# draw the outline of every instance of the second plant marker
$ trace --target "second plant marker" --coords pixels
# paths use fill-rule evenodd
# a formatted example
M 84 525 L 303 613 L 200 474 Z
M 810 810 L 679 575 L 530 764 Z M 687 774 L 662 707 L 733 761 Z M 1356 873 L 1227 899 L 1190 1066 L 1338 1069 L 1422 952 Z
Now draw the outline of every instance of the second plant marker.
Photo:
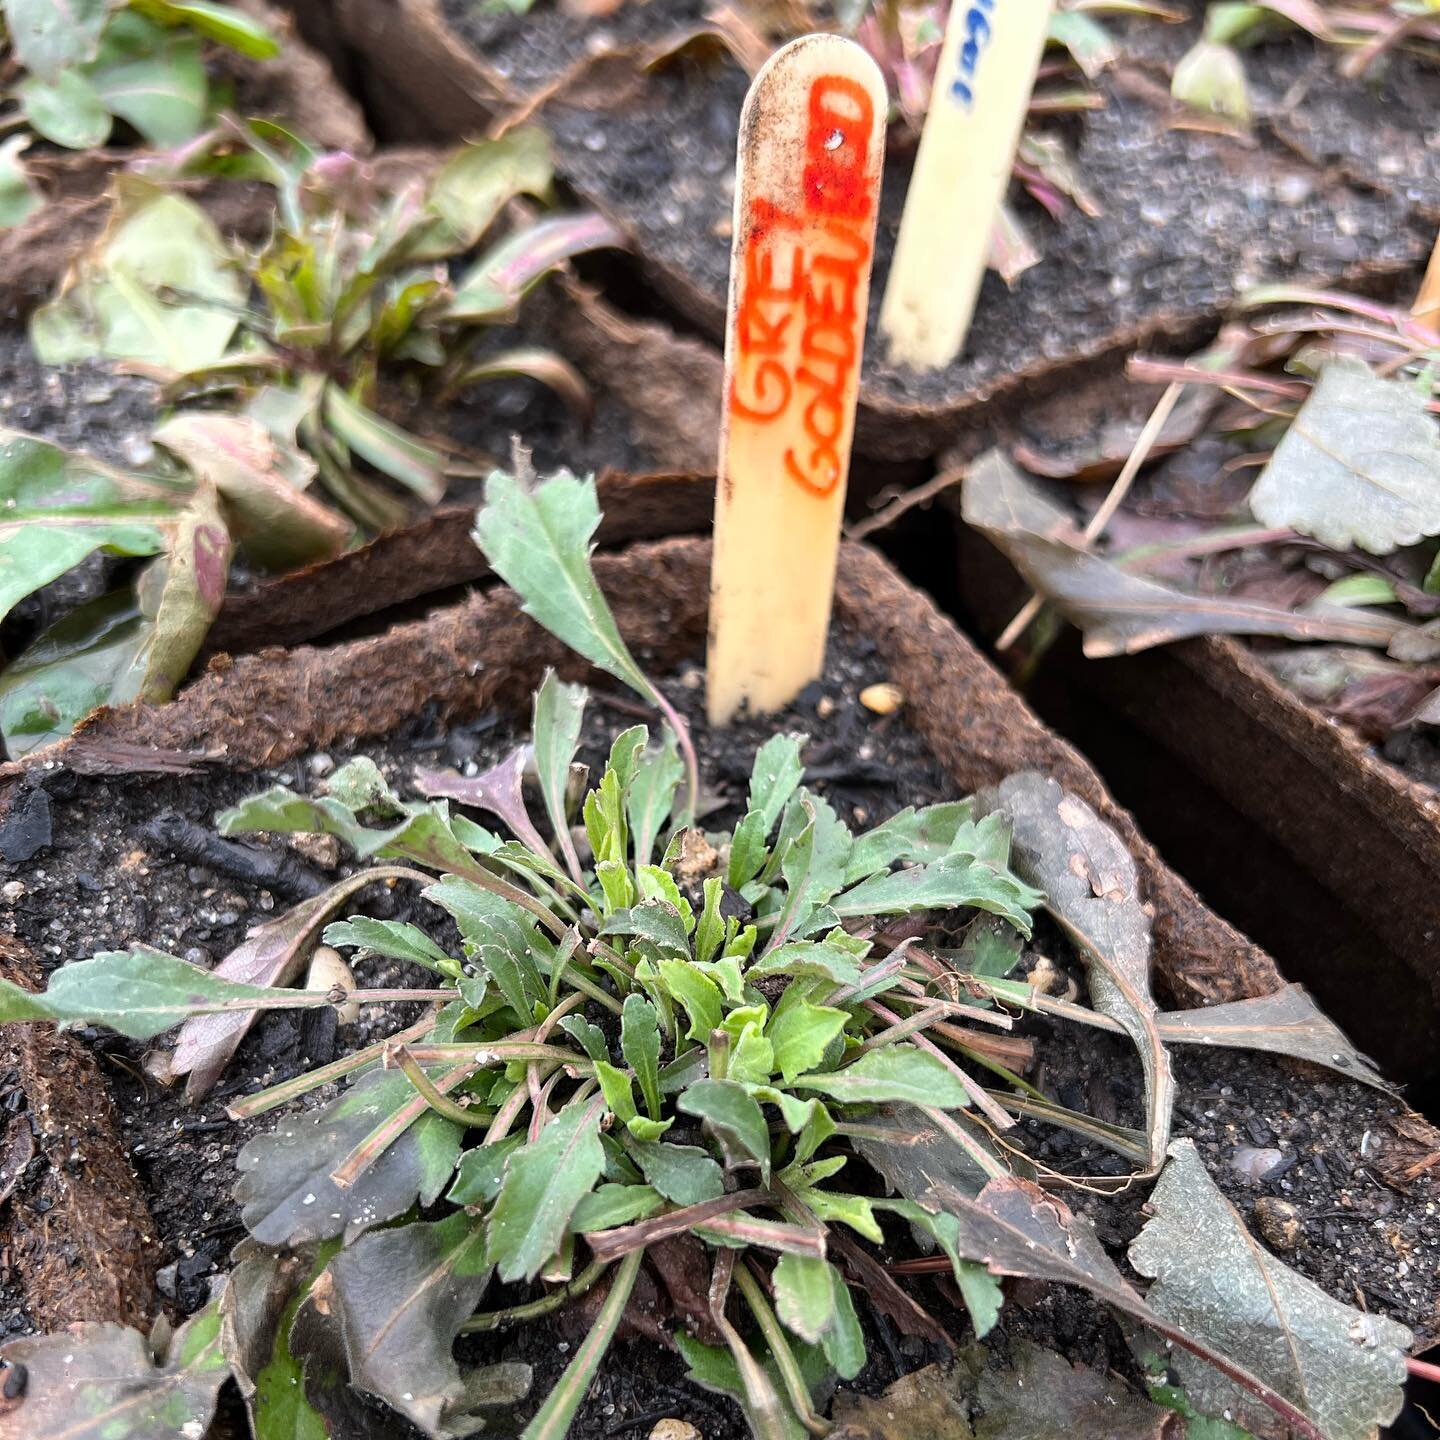
M 1047 33 L 1051 0 L 953 0 L 880 316 L 890 361 L 923 370 L 948 365 L 963 349 L 988 259 L 992 227 L 1009 178 Z
M 743 703 L 762 713 L 782 707 L 819 674 L 823 665 L 858 391 L 888 102 L 879 69 L 860 47 L 836 35 L 810 35 L 784 46 L 759 73 L 747 97 L 740 123 L 708 653 L 708 711 L 712 723 L 725 723 Z

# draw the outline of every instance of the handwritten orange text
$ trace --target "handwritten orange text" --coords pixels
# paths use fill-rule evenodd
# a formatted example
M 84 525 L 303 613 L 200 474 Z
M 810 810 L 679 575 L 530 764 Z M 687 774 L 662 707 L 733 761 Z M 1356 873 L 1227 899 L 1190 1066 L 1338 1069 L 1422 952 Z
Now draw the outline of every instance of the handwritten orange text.
M 731 418 L 768 426 L 798 413 L 805 441 L 786 449 L 783 460 L 787 476 L 809 493 L 827 497 L 843 479 L 847 418 L 853 405 L 865 318 L 859 302 L 870 260 L 878 181 L 869 161 L 874 104 L 863 86 L 845 76 L 817 78 L 809 91 L 802 168 L 789 204 L 767 197 L 754 197 L 743 220 L 733 377 L 729 401 Z

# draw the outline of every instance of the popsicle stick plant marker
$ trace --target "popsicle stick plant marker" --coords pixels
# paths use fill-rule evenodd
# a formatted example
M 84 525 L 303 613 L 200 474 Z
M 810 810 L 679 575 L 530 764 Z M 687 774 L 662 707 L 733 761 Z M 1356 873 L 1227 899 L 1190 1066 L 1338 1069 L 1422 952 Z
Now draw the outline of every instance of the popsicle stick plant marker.
M 743 703 L 759 713 L 784 705 L 822 671 L 845 496 L 866 317 L 887 104 L 880 70 L 858 45 L 835 35 L 809 35 L 779 50 L 758 74 L 746 99 L 740 125 L 715 528 L 707 695 L 710 722 L 723 725 Z
M 952 6 L 880 315 L 889 360 L 919 370 L 943 367 L 960 355 L 971 323 L 989 253 L 992 222 L 1005 191 L 1045 42 L 1050 0 L 956 0 Z

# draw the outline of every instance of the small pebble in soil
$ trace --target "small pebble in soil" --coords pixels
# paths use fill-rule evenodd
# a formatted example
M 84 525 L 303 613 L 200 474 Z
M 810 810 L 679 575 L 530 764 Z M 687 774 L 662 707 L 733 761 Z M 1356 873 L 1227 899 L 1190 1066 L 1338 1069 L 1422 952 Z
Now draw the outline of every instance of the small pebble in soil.
M 694 1425 L 687 1421 L 673 1418 L 665 1418 L 656 1423 L 650 1433 L 649 1440 L 703 1440 L 701 1433 Z
M 1291 1252 L 1303 1243 L 1305 1235 L 1302 1217 L 1296 1206 L 1278 1197 L 1262 1196 L 1257 1201 L 1254 1208 L 1255 1225 L 1261 1236 L 1273 1249 Z
M 1282 1151 L 1271 1148 L 1260 1148 L 1247 1146 L 1238 1148 L 1230 1158 L 1231 1168 L 1243 1177 L 1257 1183 L 1266 1179 L 1285 1159 Z
M 859 697 L 861 704 L 867 709 L 881 716 L 892 714 L 903 706 L 905 698 L 903 690 L 899 686 L 886 682 L 868 686 L 861 691 Z

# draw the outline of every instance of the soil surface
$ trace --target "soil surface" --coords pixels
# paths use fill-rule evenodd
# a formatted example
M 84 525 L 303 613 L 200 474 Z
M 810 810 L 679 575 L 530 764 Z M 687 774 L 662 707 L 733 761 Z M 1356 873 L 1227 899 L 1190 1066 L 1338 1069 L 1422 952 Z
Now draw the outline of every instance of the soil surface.
M 1327 171 L 1328 148 L 1317 139 L 1314 164 L 1267 127 L 1252 142 L 1175 127 L 1163 64 L 1181 52 L 1195 28 L 1106 20 L 1134 56 L 1095 82 L 1105 106 L 1056 123 L 1101 214 L 1092 218 L 1072 208 L 1057 224 L 1016 187 L 1010 198 L 1045 258 L 1010 286 L 987 274 L 966 355 L 943 370 L 921 375 L 887 366 L 878 343 L 866 353 L 864 401 L 883 410 L 958 412 L 984 402 L 997 386 L 1165 335 L 1184 335 L 1218 315 L 1240 291 L 1265 279 L 1358 278 L 1409 267 L 1427 252 L 1434 220 L 1415 215 L 1425 185 L 1378 183 L 1421 156 L 1432 171 L 1438 164 L 1415 117 L 1433 112 L 1403 72 L 1395 92 L 1327 76 L 1323 101 L 1345 96 L 1336 134 L 1365 135 L 1349 165 Z M 688 56 L 649 75 L 637 95 L 608 100 L 598 84 L 568 105 L 564 85 L 543 114 L 556 139 L 557 165 L 582 194 L 611 211 L 632 233 L 670 299 L 714 336 L 720 333 L 728 278 L 735 144 L 747 77 L 735 61 Z M 497 55 L 524 92 L 538 90 L 605 43 L 622 52 L 642 39 L 616 21 L 580 21 L 542 2 L 522 20 L 484 14 L 460 0 L 446 0 L 444 13 L 456 32 L 494 63 Z M 1295 72 L 1334 61 L 1299 39 L 1246 52 L 1247 69 L 1261 94 L 1288 96 Z M 894 152 L 888 162 L 871 299 L 874 326 L 909 172 L 909 157 Z M 694 0 L 658 0 L 619 12 L 625 27 L 644 23 L 646 44 L 694 28 Z M 885 430 L 887 448 L 918 443 Z
M 91 779 L 51 770 L 11 813 L 44 811 L 30 838 L 48 840 L 0 868 L 16 931 L 45 968 L 142 941 L 209 966 L 238 944 L 248 927 L 355 867 L 328 855 L 299 854 L 280 836 L 216 844 L 212 821 L 219 810 L 271 782 L 310 792 L 351 751 L 308 755 L 270 772 Z M 1336 1294 L 1435 1334 L 1433 1282 L 1440 1250 L 1433 1226 L 1432 1171 L 1423 1170 L 1405 1191 L 1386 1184 L 1377 1161 L 1404 1150 L 1402 1106 L 1375 1091 L 1262 1057 L 1180 1051 L 1177 1133 L 1193 1135 L 1220 1186 L 1248 1218 L 1262 1194 L 1285 1198 L 1300 1208 L 1303 1240 L 1282 1258 Z M 102 1032 L 88 1035 L 120 1106 L 125 1138 L 156 1220 L 161 1289 L 178 1315 L 204 1304 L 243 1231 L 231 1198 L 236 1150 L 272 1118 L 236 1125 L 224 1117 L 224 1103 L 392 1032 L 419 1012 L 404 1004 L 366 1010 L 360 1023 L 337 1029 L 331 1016 L 271 1014 L 259 1021 L 217 1089 L 195 1108 L 147 1074 L 144 1048 Z M 864 686 L 887 677 L 875 647 L 835 636 L 825 676 L 776 722 L 746 721 L 715 735 L 700 724 L 701 672 L 686 669 L 666 686 L 694 722 L 709 802 L 704 824 L 722 828 L 737 816 L 756 746 L 779 726 L 808 732 L 807 779 L 855 825 L 877 823 L 902 805 L 950 798 L 926 746 L 893 716 L 877 717 L 856 699 Z M 583 1440 L 636 1431 L 668 1414 L 688 1418 L 713 1440 L 746 1434 L 733 1406 L 690 1387 L 677 1357 L 643 1342 L 616 1347 L 573 1434 Z M 1131 1051 L 1101 1034 L 1043 1027 L 1037 1083 L 1058 1100 L 1124 1123 L 1139 1118 L 1138 1066 Z M 1108 1315 L 1081 1293 L 1015 1284 L 993 1355 L 1002 1364 L 1008 1337 L 1025 1336 L 1089 1365 L 1135 1374 L 1122 1334 Z M 415 766 L 484 767 L 524 736 L 511 720 L 493 713 L 449 730 L 425 719 L 381 744 L 361 746 L 404 794 Z M 561 1316 L 557 1323 L 467 1345 L 472 1356 L 526 1359 L 535 1366 L 537 1397 L 553 1383 L 584 1327 Z M 873 1393 L 938 1354 L 864 1307 L 872 1361 L 856 1384 Z M 1029 1125 L 1025 1142 L 1037 1161 L 1054 1171 L 1080 1175 L 1123 1174 L 1124 1164 L 1059 1132 Z M 355 899 L 353 911 L 416 921 L 452 948 L 456 939 L 450 920 L 403 889 L 376 885 Z M 1122 1246 L 1142 1224 L 1143 1192 L 1106 1197 L 1066 1188 L 1065 1201 L 1092 1214 L 1109 1246 Z M 587 718 L 582 757 L 598 768 L 616 731 L 633 722 L 637 706 L 626 696 L 595 693 Z M 916 1294 L 955 1334 L 965 1324 L 937 1281 L 918 1280 Z M 395 963 L 373 958 L 357 963 L 362 984 L 409 985 L 419 979 Z M 1278 1152 L 1258 1185 L 1234 1170 L 1243 1147 Z M 1068 971 L 1074 966 L 1055 933 L 1042 930 L 1024 963 L 1032 966 L 1042 949 Z M 256 853 L 297 861 L 283 880 L 254 881 Z M 0 1333 L 27 1325 L 18 1295 L 0 1290 Z M 24 1205 L 34 1177 L 26 1175 L 10 1203 Z

